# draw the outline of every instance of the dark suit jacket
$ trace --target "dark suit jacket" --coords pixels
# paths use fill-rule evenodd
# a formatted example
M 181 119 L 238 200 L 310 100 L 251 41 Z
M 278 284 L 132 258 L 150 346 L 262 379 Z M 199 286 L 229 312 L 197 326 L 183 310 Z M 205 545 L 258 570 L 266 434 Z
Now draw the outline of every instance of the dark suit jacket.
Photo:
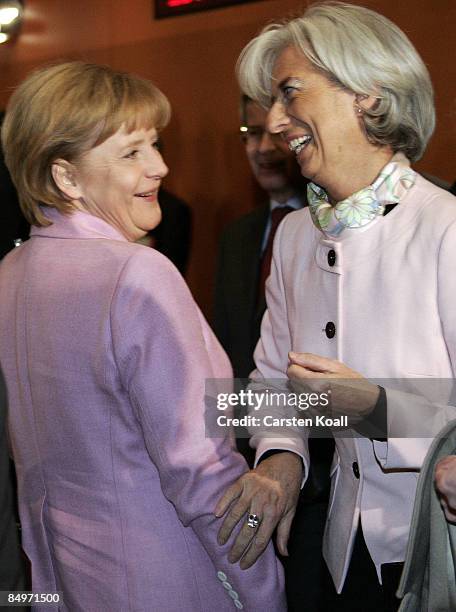
M 3 153 L 0 146 L 0 259 L 8 252 L 13 249 L 15 239 L 20 238 L 24 240 L 28 237 L 29 231 L 29 226 L 22 213 L 19 204 L 15 188 L 12 182 L 4 161 Z M 0 112 L 0 126 L 2 121 L 2 115 Z
M 14 513 L 12 478 L 11 468 L 7 450 L 6 429 L 6 391 L 3 377 L 0 371 L 0 590 L 18 590 L 26 588 L 24 578 L 25 574 Z
M 266 307 L 264 296 L 257 300 L 257 292 L 262 242 L 269 215 L 269 205 L 264 205 L 232 223 L 223 233 L 220 244 L 216 278 L 214 318 L 214 330 L 231 360 L 235 377 L 244 378 L 254 369 L 253 352 L 260 335 L 261 320 Z
M 155 248 L 169 258 L 183 275 L 186 271 L 189 257 L 191 242 L 192 220 L 190 207 L 182 200 L 162 187 L 159 194 L 159 201 L 162 212 L 162 221 L 150 234 L 155 240 Z
M 253 352 L 260 336 L 261 321 L 266 307 L 264 295 L 258 299 L 257 292 L 262 242 L 269 215 L 269 205 L 264 205 L 235 221 L 227 227 L 222 236 L 220 244 L 215 289 L 214 330 L 231 361 L 235 378 L 247 378 L 250 372 L 254 369 Z M 329 470 L 334 448 L 332 439 L 312 440 L 308 441 L 312 459 L 312 464 L 308 479 L 301 498 L 303 502 L 325 500 L 329 491 Z M 237 438 L 237 446 L 249 463 L 253 465 L 254 451 L 249 447 L 247 438 Z

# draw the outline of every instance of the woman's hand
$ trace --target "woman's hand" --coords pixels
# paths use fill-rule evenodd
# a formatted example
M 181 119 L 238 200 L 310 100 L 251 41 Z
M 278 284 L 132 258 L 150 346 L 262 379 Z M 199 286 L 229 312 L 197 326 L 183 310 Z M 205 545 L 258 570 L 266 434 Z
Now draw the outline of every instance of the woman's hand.
M 303 468 L 302 459 L 294 453 L 286 451 L 275 454 L 265 459 L 254 469 L 240 477 L 225 493 L 219 501 L 215 510 L 215 515 L 220 517 L 227 513 L 219 532 L 218 540 L 221 545 L 226 543 L 235 527 L 240 521 L 244 523 L 234 542 L 228 557 L 231 564 L 241 560 L 240 565 L 241 569 L 246 569 L 253 565 L 264 550 L 277 526 L 277 544 L 279 552 L 283 555 L 287 555 L 287 542 L 299 495 Z M 258 527 L 254 528 L 247 526 L 247 514 L 257 515 L 261 521 Z
M 438 462 L 435 471 L 435 487 L 440 498 L 440 502 L 444 511 L 447 520 L 451 522 L 456 522 L 456 455 L 452 455 L 444 458 Z
M 325 392 L 330 392 L 331 400 L 327 410 L 327 416 L 336 417 L 340 415 L 347 415 L 352 423 L 356 423 L 370 414 L 374 408 L 378 399 L 380 391 L 378 386 L 371 383 L 360 374 L 338 361 L 310 353 L 298 353 L 290 352 L 287 374 L 292 383 L 294 388 L 300 391 Z M 321 407 L 317 406 L 312 410 L 319 411 Z

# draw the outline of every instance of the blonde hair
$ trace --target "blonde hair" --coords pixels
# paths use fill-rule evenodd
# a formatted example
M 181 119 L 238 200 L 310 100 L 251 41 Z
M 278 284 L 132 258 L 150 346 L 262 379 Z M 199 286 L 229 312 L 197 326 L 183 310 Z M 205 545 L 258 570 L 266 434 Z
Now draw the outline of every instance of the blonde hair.
M 366 132 L 370 141 L 382 145 L 390 145 L 395 152 L 401 151 L 413 162 L 421 157 L 436 125 L 432 83 L 425 65 L 406 35 L 387 18 L 367 8 L 340 2 L 323 2 L 310 6 L 302 16 L 266 26 L 243 50 L 238 60 L 237 69 L 241 90 L 265 107 L 271 106 L 271 85 L 274 65 L 279 55 L 285 48 L 293 46 L 300 50 L 316 69 L 324 74 L 331 83 L 360 95 L 369 95 L 378 98 L 373 108 L 363 113 Z
M 6 163 L 17 190 L 21 207 L 27 220 L 34 225 L 45 226 L 50 224 L 40 207 L 44 204 L 67 214 L 73 210 L 72 204 L 56 185 L 52 175 L 52 163 L 59 158 L 74 162 L 87 151 L 103 142 L 124 126 L 128 132 L 141 128 L 160 130 L 169 122 L 171 112 L 169 102 L 162 92 L 149 81 L 134 75 L 114 70 L 110 67 L 80 62 L 68 62 L 40 69 L 30 75 L 15 91 L 9 101 L 1 133 Z

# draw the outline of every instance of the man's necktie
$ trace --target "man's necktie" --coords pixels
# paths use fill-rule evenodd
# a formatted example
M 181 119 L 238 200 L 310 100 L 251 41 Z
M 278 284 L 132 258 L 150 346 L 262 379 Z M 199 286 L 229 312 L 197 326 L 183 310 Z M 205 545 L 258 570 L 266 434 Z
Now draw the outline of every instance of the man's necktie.
M 271 212 L 271 225 L 269 234 L 265 249 L 261 260 L 258 287 L 258 302 L 263 298 L 265 290 L 265 282 L 270 272 L 272 258 L 273 244 L 275 234 L 280 223 L 288 213 L 294 210 L 292 207 L 288 206 L 274 208 Z

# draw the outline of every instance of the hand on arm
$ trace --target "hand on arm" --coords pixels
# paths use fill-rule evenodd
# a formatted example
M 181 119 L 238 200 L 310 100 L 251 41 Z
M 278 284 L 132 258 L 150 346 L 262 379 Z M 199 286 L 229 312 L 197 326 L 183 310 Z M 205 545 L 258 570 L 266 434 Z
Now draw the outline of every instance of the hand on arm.
M 302 459 L 296 454 L 289 452 L 282 452 L 273 455 L 264 460 L 253 470 L 245 474 L 230 487 L 219 501 L 214 514 L 219 517 L 226 515 L 219 533 L 219 543 L 222 545 L 226 543 L 236 525 L 241 521 L 243 525 L 237 536 L 229 554 L 229 561 L 234 563 L 240 560 L 240 568 L 246 569 L 253 565 L 266 547 L 277 526 L 277 543 L 280 554 L 287 555 L 287 542 L 298 499 L 302 477 Z M 260 525 L 256 528 L 248 527 L 247 514 L 255 514 L 261 519 Z
M 456 522 L 456 455 L 452 455 L 444 458 L 437 463 L 435 474 L 435 485 L 443 510 L 448 521 L 452 522 Z

